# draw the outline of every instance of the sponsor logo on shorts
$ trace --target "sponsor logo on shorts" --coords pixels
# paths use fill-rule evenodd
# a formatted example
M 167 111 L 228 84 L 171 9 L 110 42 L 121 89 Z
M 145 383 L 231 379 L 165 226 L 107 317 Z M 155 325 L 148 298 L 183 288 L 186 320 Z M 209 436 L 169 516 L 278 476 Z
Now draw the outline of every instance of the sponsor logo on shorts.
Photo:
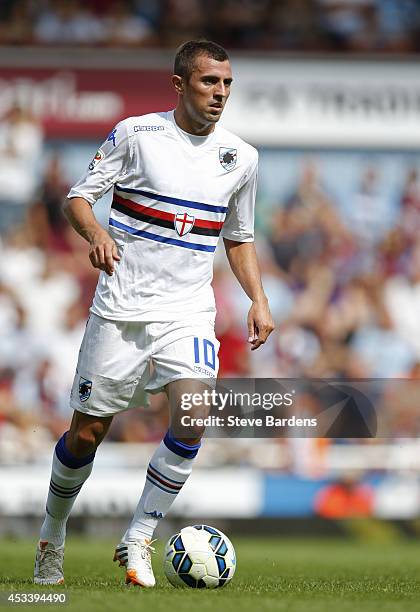
M 92 388 L 92 381 L 86 379 L 82 377 L 80 377 L 79 382 L 79 398 L 81 402 L 84 402 L 90 397 Z
M 99 162 L 103 160 L 105 156 L 104 152 L 100 149 L 96 152 L 96 153 L 93 159 L 89 165 L 89 170 L 92 171 L 96 166 Z
M 133 127 L 134 132 L 141 132 L 146 131 L 148 132 L 161 131 L 165 129 L 164 126 L 152 125 L 137 125 Z
M 222 166 L 226 171 L 230 171 L 234 169 L 236 165 L 237 159 L 237 149 L 233 148 L 221 147 L 219 149 L 219 160 Z
M 195 365 L 197 366 L 194 366 L 194 371 L 203 375 L 206 377 L 211 378 L 215 378 L 215 373 L 203 367 L 199 366 Z

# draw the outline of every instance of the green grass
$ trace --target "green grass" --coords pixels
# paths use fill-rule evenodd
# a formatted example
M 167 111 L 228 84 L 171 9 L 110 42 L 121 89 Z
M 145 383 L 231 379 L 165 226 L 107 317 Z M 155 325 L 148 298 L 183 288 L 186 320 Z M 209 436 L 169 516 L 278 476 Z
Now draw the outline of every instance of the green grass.
M 296 612 L 397 611 L 420 610 L 420 543 L 408 541 L 381 544 L 342 540 L 254 539 L 234 538 L 238 561 L 237 572 L 231 584 L 220 590 L 209 591 L 186 589 L 175 589 L 166 581 L 161 568 L 162 552 L 160 547 L 154 559 L 158 587 L 148 590 L 124 587 L 123 582 L 124 571 L 111 562 L 114 542 L 76 539 L 69 537 L 66 550 L 65 569 L 66 585 L 62 587 L 34 587 L 31 580 L 35 542 L 0 540 L 0 591 L 67 591 L 70 601 L 64 609 L 85 612 L 108 610 L 130 612 L 145 610 L 152 612 L 184 611 L 199 612 L 262 612 L 274 610 Z M 19 606 L 23 610 L 57 609 L 56 605 Z

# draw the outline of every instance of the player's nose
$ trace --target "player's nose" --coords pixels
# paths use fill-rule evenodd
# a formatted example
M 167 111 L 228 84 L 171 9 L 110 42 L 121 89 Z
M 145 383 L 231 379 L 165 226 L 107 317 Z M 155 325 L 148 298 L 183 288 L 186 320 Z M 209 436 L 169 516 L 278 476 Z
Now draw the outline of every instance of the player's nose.
M 226 86 L 223 82 L 219 82 L 215 87 L 214 95 L 216 98 L 216 96 L 220 98 L 225 98 L 227 94 L 227 90 Z

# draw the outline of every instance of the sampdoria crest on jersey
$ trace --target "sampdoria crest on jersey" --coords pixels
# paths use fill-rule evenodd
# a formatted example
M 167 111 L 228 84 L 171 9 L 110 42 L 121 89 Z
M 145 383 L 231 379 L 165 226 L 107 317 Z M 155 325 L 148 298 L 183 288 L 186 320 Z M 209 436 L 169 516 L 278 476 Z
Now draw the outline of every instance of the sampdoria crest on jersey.
M 174 219 L 174 225 L 177 232 L 179 236 L 183 236 L 189 233 L 192 229 L 195 221 L 195 217 L 190 215 L 185 212 L 180 212 L 182 213 L 177 213 Z
M 86 379 L 82 377 L 80 377 L 79 382 L 79 398 L 81 402 L 84 402 L 90 397 L 92 388 L 92 381 Z
M 226 171 L 230 171 L 234 169 L 236 165 L 237 159 L 237 149 L 224 147 L 219 147 L 219 160 L 222 166 Z
M 105 156 L 104 152 L 100 149 L 99 149 L 96 153 L 94 157 L 90 163 L 88 168 L 91 171 L 95 168 L 98 163 L 103 160 Z

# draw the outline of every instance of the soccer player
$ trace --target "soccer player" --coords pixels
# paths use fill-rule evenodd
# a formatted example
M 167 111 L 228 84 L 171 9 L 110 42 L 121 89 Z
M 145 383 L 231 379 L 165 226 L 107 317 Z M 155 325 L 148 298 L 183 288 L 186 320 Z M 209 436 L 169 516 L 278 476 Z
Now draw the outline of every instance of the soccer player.
M 70 428 L 55 446 L 48 498 L 36 556 L 34 580 L 37 584 L 62 584 L 66 522 L 79 491 L 91 472 L 97 447 L 105 436 L 115 414 L 143 403 L 143 393 L 165 390 L 170 398 L 180 402 L 182 392 L 195 392 L 194 381 L 218 376 L 218 342 L 214 334 L 215 306 L 211 285 L 213 256 L 220 234 L 223 238 L 230 266 L 252 303 L 247 317 L 251 350 L 261 347 L 274 327 L 262 285 L 253 240 L 253 224 L 257 174 L 258 151 L 235 135 L 217 125 L 231 90 L 232 74 L 227 52 L 211 41 L 189 41 L 176 54 L 172 83 L 178 95 L 176 110 L 126 118 L 113 129 L 93 159 L 84 177 L 69 191 L 65 211 L 74 229 L 90 243 L 90 263 L 101 271 L 80 352 L 70 402 L 74 412 Z M 126 583 L 151 588 L 155 583 L 150 556 L 152 534 L 190 475 L 200 444 L 201 431 L 181 441 L 169 429 L 148 464 L 145 484 L 133 518 L 113 556 L 126 569 Z M 91 206 L 113 186 L 113 198 L 107 232 L 97 223 Z

